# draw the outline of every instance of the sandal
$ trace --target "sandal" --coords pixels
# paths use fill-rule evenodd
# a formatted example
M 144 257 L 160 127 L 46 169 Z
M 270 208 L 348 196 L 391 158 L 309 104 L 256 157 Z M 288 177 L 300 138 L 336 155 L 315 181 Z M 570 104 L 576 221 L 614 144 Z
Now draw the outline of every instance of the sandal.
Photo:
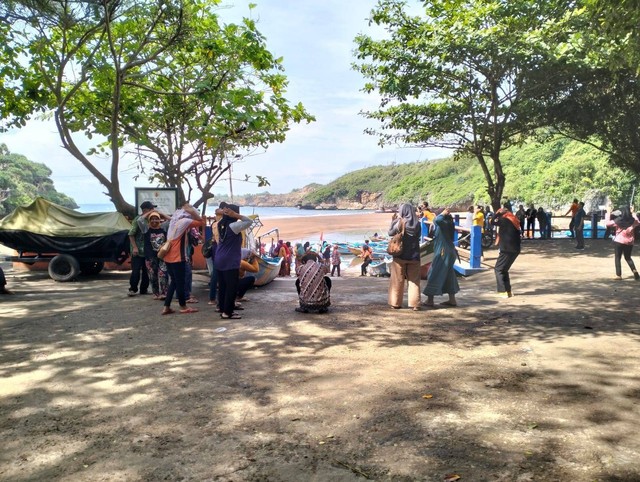
M 161 314 L 163 315 L 167 315 L 175 313 L 175 310 L 174 310 L 170 308 L 167 308 L 163 310 Z
M 227 315 L 223 313 L 221 313 L 220 316 L 223 319 L 240 319 L 242 318 L 239 314 L 235 313 L 230 314 L 232 315 Z
M 195 308 L 187 307 L 188 308 L 180 309 L 180 313 L 182 314 L 186 314 L 195 313 L 199 311 L 199 310 Z
M 200 301 L 194 297 L 189 297 L 186 301 L 186 303 L 197 303 Z

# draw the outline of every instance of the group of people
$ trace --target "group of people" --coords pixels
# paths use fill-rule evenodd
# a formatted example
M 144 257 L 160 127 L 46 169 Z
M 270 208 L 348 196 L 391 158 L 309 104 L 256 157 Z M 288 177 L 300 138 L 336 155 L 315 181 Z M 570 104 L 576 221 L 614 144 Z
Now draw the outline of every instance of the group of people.
M 403 302 L 405 282 L 407 287 L 408 307 L 415 311 L 421 310 L 421 306 L 434 307 L 436 296 L 448 295 L 448 299 L 440 304 L 447 306 L 457 306 L 456 294 L 460 290 L 454 265 L 458 257 L 455 241 L 455 222 L 449 209 L 445 208 L 434 214 L 432 221 L 433 260 L 427 276 L 427 283 L 422 293 L 427 296 L 427 300 L 421 304 L 420 287 L 420 245 L 422 233 L 419 216 L 424 210 L 424 205 L 418 212 L 409 204 L 401 204 L 391 223 L 388 234 L 392 237 L 402 233 L 402 249 L 400 253 L 393 256 L 390 271 L 391 275 L 388 294 L 388 304 L 395 309 L 401 309 Z M 491 227 L 497 231 L 497 242 L 500 252 L 494 269 L 498 295 L 504 297 L 513 297 L 509 271 L 519 254 L 521 247 L 521 226 L 519 220 L 511 211 L 510 206 L 505 206 L 490 216 Z M 484 226 L 484 211 L 480 205 L 474 209 L 473 222 Z

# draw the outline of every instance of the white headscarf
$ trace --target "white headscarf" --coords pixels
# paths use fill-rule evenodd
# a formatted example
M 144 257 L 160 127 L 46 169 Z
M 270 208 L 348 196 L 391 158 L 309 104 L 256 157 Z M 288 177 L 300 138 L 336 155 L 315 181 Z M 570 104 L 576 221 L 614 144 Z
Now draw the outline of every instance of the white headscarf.
M 190 214 L 183 209 L 179 207 L 173 214 L 170 221 L 167 236 L 167 240 L 172 240 L 180 238 L 186 231 L 193 220 Z

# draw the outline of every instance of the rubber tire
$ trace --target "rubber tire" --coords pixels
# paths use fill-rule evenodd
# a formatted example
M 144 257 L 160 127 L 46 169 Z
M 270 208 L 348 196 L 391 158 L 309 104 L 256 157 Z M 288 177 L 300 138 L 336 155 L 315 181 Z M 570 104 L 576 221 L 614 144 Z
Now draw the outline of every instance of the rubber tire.
M 86 276 L 90 276 L 99 274 L 104 268 L 104 262 L 80 262 L 80 273 Z
M 65 282 L 74 280 L 80 274 L 80 265 L 78 260 L 74 256 L 66 254 L 61 254 L 54 257 L 49 263 L 48 270 L 49 275 L 54 281 Z
M 487 234 L 483 234 L 481 240 L 481 244 L 483 248 L 488 249 L 493 245 L 493 238 L 491 235 Z

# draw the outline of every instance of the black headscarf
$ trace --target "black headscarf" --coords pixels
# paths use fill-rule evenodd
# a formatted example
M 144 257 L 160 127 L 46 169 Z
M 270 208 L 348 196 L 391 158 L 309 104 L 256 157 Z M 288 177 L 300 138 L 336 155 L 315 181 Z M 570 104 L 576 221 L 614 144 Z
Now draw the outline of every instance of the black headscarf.
M 620 209 L 621 215 L 616 218 L 613 222 L 621 229 L 626 229 L 634 224 L 634 218 L 632 215 L 629 207 L 625 206 Z
M 220 242 L 225 239 L 230 224 L 237 220 L 225 214 L 222 218 L 217 224 Z M 224 202 L 220 202 L 220 209 L 229 208 L 235 212 L 240 214 L 240 209 L 237 205 Z

